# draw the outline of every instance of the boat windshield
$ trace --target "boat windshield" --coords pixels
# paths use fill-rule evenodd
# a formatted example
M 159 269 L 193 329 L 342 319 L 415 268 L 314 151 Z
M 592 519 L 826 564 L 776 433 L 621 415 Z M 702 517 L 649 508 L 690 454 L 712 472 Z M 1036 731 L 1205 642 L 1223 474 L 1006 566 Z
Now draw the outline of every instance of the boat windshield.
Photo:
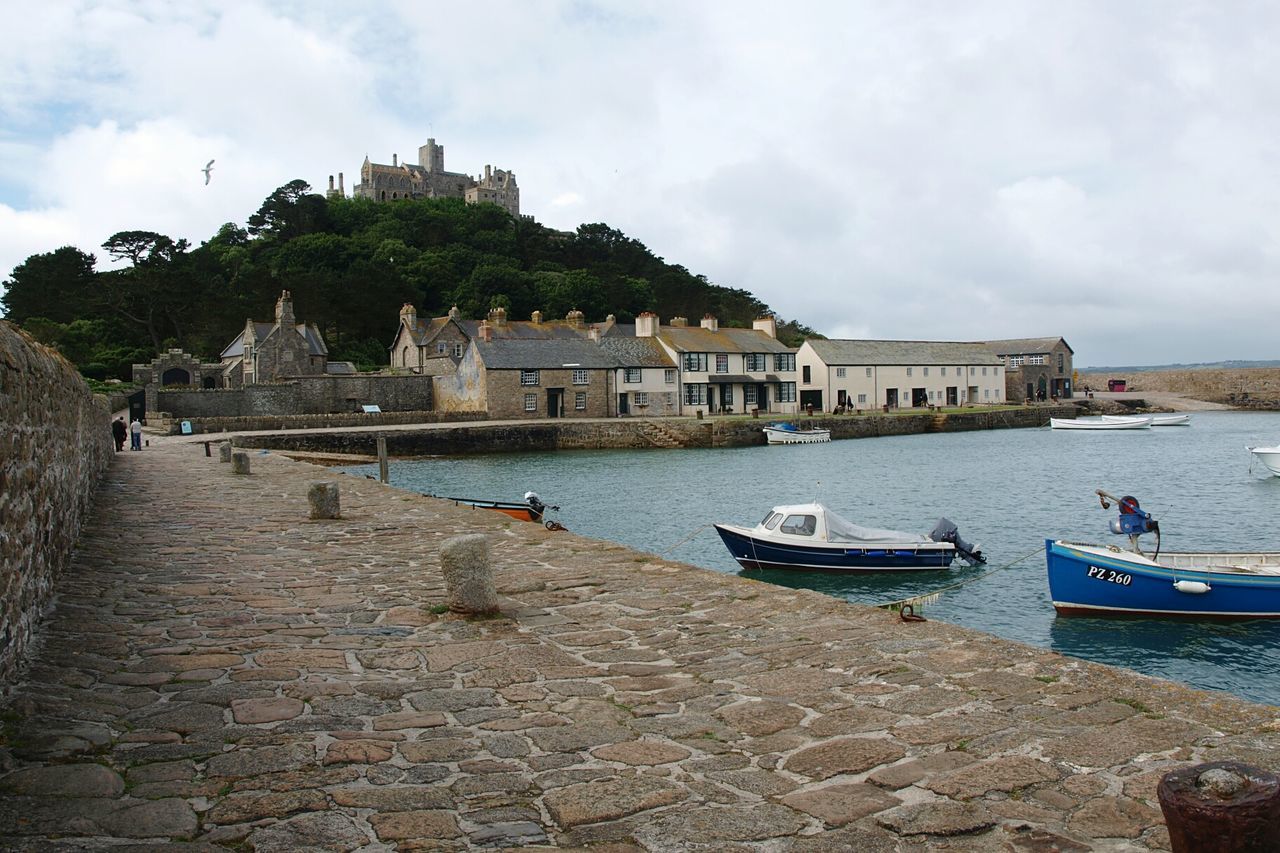
M 768 529 L 773 529 L 777 524 L 781 520 L 782 516 L 771 509 L 762 520 L 761 525 Z
M 795 535 L 812 536 L 816 530 L 816 516 L 812 515 L 788 515 L 780 528 L 780 532 Z

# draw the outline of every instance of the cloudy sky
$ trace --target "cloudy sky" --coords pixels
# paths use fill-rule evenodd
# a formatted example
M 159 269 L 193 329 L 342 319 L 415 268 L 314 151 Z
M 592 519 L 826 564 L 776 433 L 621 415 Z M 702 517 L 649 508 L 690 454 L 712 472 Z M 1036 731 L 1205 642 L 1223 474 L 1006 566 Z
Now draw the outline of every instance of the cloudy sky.
M 524 212 L 556 229 L 603 221 L 715 283 L 750 290 L 781 314 L 834 337 L 958 340 L 1063 335 L 1083 366 L 1280 358 L 1273 319 L 1280 314 L 1280 8 L 1268 2 L 868 2 L 747 2 L 743 0 L 508 2 L 76 2 L 8 0 L 0 10 L 7 37 L 0 59 L 0 264 L 4 277 L 28 256 L 70 244 L 91 252 L 119 229 L 148 229 L 200 243 L 226 221 L 242 223 L 274 188 L 299 177 L 320 191 L 341 171 L 349 193 L 363 158 L 411 160 L 429 136 L 446 146 L 446 169 L 479 174 L 486 163 L 516 172 Z M 199 169 L 212 157 L 217 161 L 208 187 Z

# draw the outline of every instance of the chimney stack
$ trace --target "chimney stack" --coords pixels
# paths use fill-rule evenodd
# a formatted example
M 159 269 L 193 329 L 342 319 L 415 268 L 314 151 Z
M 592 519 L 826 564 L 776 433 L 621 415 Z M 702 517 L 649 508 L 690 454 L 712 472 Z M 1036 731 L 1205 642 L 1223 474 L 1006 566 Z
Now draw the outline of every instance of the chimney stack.
M 531 322 L 535 324 L 542 324 L 542 312 L 537 310 L 532 312 L 531 318 Z
M 718 319 L 709 313 L 704 315 L 701 321 L 701 328 L 714 332 L 718 332 Z
M 398 165 L 398 155 L 394 153 L 393 152 L 392 163 L 393 167 L 399 166 Z
M 417 324 L 416 309 L 412 303 L 405 303 L 400 311 L 401 322 L 411 330 L 415 329 Z
M 772 314 L 753 320 L 753 329 L 764 332 L 772 338 L 776 339 L 777 335 L 776 319 Z
M 566 320 L 569 326 L 576 329 L 578 328 L 582 328 L 584 320 L 584 313 L 576 309 L 572 309 L 566 316 Z
M 635 325 L 637 337 L 654 337 L 659 329 L 660 323 L 659 317 L 652 312 L 644 311 L 636 319 Z
M 483 342 L 488 343 L 492 341 L 492 326 L 489 325 L 487 321 L 482 321 L 478 330 L 480 338 Z

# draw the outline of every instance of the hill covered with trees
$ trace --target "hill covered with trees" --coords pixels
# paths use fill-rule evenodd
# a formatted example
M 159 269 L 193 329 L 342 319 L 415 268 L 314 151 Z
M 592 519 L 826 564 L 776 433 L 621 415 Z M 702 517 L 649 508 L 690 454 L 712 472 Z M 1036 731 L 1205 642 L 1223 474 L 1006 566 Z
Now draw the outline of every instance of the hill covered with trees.
M 247 318 L 269 322 L 280 290 L 291 290 L 297 318 L 320 325 L 333 359 L 354 361 L 365 369 L 385 364 L 401 305 L 413 303 L 421 316 L 439 316 L 455 304 L 465 317 L 479 318 L 500 305 L 512 319 L 528 318 L 535 309 L 557 319 L 576 307 L 592 322 L 613 313 L 621 323 L 648 309 L 663 318 L 715 315 L 723 326 L 747 326 L 770 308 L 745 290 L 723 287 L 655 255 L 641 243 L 604 224 L 581 225 L 575 233 L 558 232 L 489 204 L 467 205 L 455 199 L 407 200 L 388 203 L 321 196 L 297 179 L 271 193 L 243 227 L 229 222 L 198 248 L 153 231 L 118 231 L 100 247 L 123 267 L 98 271 L 96 257 L 71 246 L 32 256 L 13 269 L 1 301 L 6 318 L 61 351 L 90 378 L 129 378 L 130 366 L 174 346 L 211 361 L 242 329 Z M 816 334 L 807 328 L 779 318 L 779 338 L 792 345 Z

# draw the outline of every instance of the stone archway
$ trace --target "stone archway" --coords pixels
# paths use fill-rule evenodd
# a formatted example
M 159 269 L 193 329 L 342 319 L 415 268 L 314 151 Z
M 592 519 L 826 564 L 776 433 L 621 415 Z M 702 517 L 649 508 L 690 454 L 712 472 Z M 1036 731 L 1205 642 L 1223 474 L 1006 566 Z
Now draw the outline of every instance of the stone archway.
M 161 386 L 178 385 L 191 385 L 191 373 L 187 370 L 183 368 L 174 366 L 167 369 L 161 375 Z

